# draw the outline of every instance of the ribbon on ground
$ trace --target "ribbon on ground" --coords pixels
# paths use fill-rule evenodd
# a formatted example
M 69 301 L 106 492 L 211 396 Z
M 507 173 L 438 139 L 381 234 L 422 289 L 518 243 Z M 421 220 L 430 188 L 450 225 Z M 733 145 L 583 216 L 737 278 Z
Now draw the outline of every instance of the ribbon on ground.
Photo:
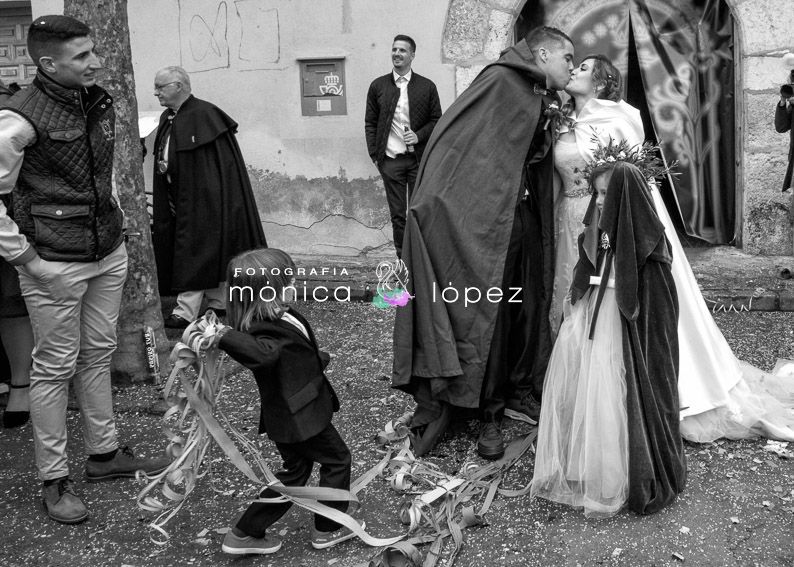
M 415 458 L 410 448 L 410 413 L 396 420 L 390 421 L 376 437 L 379 445 L 396 445 L 398 449 L 394 457 L 389 453 L 378 465 L 392 488 L 398 494 L 412 494 L 413 498 L 404 501 L 398 512 L 402 523 L 409 525 L 409 538 L 378 551 L 368 562 L 355 567 L 436 567 L 449 540 L 450 552 L 445 562 L 446 567 L 452 566 L 464 543 L 464 529 L 487 525 L 485 517 L 497 494 L 507 497 L 523 496 L 529 492 L 530 484 L 518 490 L 501 488 L 501 484 L 509 471 L 531 447 L 537 436 L 537 428 L 509 443 L 501 460 L 485 464 L 465 462 L 457 475 L 447 475 L 430 462 Z M 424 558 L 417 546 L 432 544 Z M 383 468 L 382 463 L 388 458 L 388 464 Z

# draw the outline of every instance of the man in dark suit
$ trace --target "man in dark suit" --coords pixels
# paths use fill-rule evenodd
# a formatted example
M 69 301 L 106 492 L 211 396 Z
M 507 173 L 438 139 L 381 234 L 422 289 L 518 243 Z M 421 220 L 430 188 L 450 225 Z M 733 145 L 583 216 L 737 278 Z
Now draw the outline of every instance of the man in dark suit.
M 369 155 L 380 171 L 384 184 L 393 227 L 394 245 L 399 258 L 402 254 L 402 243 L 406 220 L 407 202 L 413 190 L 419 165 L 424 147 L 442 113 L 438 93 L 434 83 L 412 71 L 411 66 L 415 55 L 416 45 L 413 39 L 405 35 L 396 35 L 393 41 L 392 50 L 393 71 L 374 80 L 369 87 L 365 120 L 365 131 Z
M 794 185 L 793 172 L 794 174 L 794 100 L 790 94 L 792 85 L 785 85 L 781 90 L 780 100 L 776 107 L 775 120 L 775 127 L 777 132 L 782 133 L 789 132 L 790 136 L 789 159 L 783 186 L 783 191 L 789 191 Z M 794 80 L 794 70 L 791 74 L 791 79 Z M 784 88 L 789 86 L 789 89 Z

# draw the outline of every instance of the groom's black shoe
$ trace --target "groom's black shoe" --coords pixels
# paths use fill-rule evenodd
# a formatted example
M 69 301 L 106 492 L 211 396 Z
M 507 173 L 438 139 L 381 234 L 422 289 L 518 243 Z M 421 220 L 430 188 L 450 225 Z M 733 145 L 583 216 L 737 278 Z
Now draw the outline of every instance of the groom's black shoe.
M 440 439 L 447 429 L 451 420 L 451 410 L 449 404 L 441 402 L 441 411 L 438 417 L 426 425 L 419 428 L 411 428 L 411 433 L 410 437 L 413 450 L 416 457 L 423 456 L 432 450 Z
M 514 398 L 506 401 L 506 407 L 504 413 L 505 416 L 511 419 L 525 422 L 531 425 L 537 425 L 540 415 L 541 405 L 531 394 L 527 393 L 519 399 Z
M 504 455 L 505 449 L 503 437 L 501 429 L 501 424 L 492 421 L 481 422 L 477 447 L 477 451 L 480 456 L 489 460 L 498 460 Z

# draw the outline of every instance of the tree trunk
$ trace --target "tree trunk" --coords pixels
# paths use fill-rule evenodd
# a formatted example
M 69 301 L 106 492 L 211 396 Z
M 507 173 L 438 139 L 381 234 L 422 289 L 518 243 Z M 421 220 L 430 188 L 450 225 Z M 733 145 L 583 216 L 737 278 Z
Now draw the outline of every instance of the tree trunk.
M 154 330 L 160 364 L 161 373 L 166 371 L 169 344 L 164 331 L 150 228 L 142 164 L 142 151 L 139 136 L 137 103 L 129 37 L 126 0 L 64 0 L 64 14 L 85 22 L 92 29 L 92 36 L 104 67 L 99 84 L 113 96 L 116 115 L 116 132 L 114 166 L 115 181 L 121 206 L 125 213 L 128 239 L 129 273 L 124 289 L 118 327 L 118 348 L 114 355 L 111 368 L 114 384 L 122 385 L 149 380 L 152 376 L 148 369 L 143 330 L 147 325 Z

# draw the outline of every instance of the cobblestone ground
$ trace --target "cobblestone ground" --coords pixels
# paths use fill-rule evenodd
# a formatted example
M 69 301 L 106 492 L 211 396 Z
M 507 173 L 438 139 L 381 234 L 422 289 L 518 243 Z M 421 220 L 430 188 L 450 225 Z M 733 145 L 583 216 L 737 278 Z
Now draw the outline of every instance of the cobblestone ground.
M 684 564 L 700 566 L 735 565 L 794 566 L 794 462 L 764 450 L 766 440 L 722 441 L 708 445 L 686 444 L 690 481 L 677 503 L 655 515 L 643 518 L 627 511 L 607 520 L 589 521 L 574 509 L 526 497 L 497 499 L 487 516 L 488 527 L 467 530 L 465 543 L 455 566 L 517 565 L 602 565 L 655 566 Z M 277 555 L 232 559 L 220 552 L 221 531 L 256 492 L 256 487 L 215 452 L 212 477 L 204 477 L 182 510 L 167 526 L 172 540 L 162 548 L 150 543 L 147 525 L 151 515 L 138 511 L 133 500 L 141 485 L 130 479 L 98 484 L 84 483 L 79 412 L 68 412 L 72 475 L 92 514 L 89 522 L 71 528 L 49 521 L 43 513 L 33 463 L 30 424 L 17 431 L 0 430 L 0 513 L 4 519 L 0 566 L 250 565 L 313 567 L 366 565 L 374 550 L 354 541 L 326 551 L 313 551 L 309 544 L 309 513 L 295 509 L 274 527 L 286 541 Z M 408 410 L 410 399 L 389 388 L 393 312 L 355 303 L 299 306 L 314 326 L 322 346 L 335 355 L 328 373 L 343 402 L 335 421 L 354 454 L 354 478 L 383 458 L 372 438 L 386 421 Z M 716 320 L 739 357 L 770 371 L 777 358 L 794 358 L 794 313 L 750 313 L 718 313 Z M 155 387 L 140 386 L 116 391 L 120 436 L 140 453 L 153 454 L 166 446 L 157 415 L 151 409 L 158 399 Z M 231 362 L 221 405 L 237 426 L 253 439 L 257 437 L 258 396 L 250 375 Z M 402 499 L 378 478 L 361 493 L 369 531 L 382 537 L 402 532 L 395 512 Z M 476 423 L 463 423 L 444 439 L 428 459 L 449 473 L 457 471 L 464 462 L 475 459 Z M 525 485 L 532 471 L 533 457 L 529 452 L 513 469 L 505 485 L 512 488 Z M 261 448 L 272 469 L 280 464 L 272 444 L 261 437 Z M 526 426 L 510 422 L 505 433 L 510 438 L 526 431 Z

